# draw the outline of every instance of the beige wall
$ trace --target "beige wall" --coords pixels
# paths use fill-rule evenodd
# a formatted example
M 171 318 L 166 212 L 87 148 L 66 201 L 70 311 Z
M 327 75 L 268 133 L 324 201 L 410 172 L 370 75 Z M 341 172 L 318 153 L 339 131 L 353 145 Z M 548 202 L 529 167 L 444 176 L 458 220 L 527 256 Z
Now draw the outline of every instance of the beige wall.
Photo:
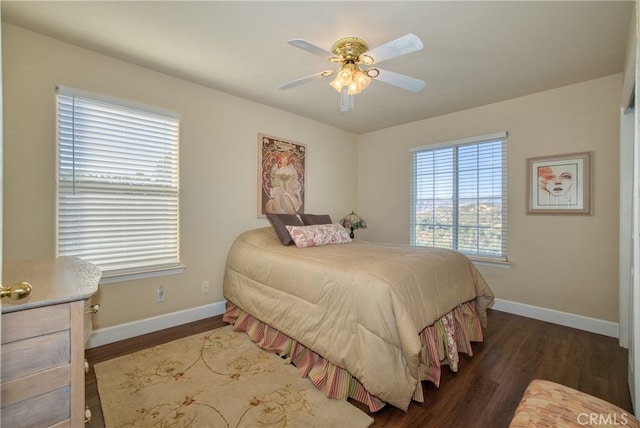
M 101 328 L 222 301 L 222 272 L 229 244 L 240 231 L 269 224 L 256 216 L 256 193 L 257 133 L 262 132 L 308 144 L 307 212 L 330 213 L 335 219 L 354 208 L 368 221 L 369 228 L 358 233 L 360 238 L 379 241 L 409 242 L 409 211 L 410 147 L 503 131 L 509 131 L 509 252 L 512 268 L 479 267 L 499 298 L 616 322 L 618 318 L 618 111 L 622 74 L 358 136 L 303 118 L 78 48 L 5 23 L 3 27 L 4 119 L 4 259 L 10 261 L 54 256 L 55 248 L 55 86 L 59 84 L 178 112 L 181 116 L 181 248 L 185 274 L 101 286 L 96 300 L 103 304 L 93 326 Z M 529 216 L 525 214 L 525 158 L 530 157 L 593 150 L 595 212 L 593 216 Z M 155 290 L 160 283 L 166 286 L 166 302 L 155 303 Z M 211 292 L 203 295 L 198 288 L 203 280 L 211 281 Z
M 98 54 L 4 23 L 2 27 L 4 90 L 4 261 L 51 257 L 55 255 L 55 86 L 62 85 L 103 94 L 176 112 L 181 115 L 180 175 L 181 181 L 181 259 L 187 267 L 183 274 L 101 286 L 95 299 L 103 306 L 93 321 L 96 329 L 222 301 L 222 275 L 228 249 L 234 237 L 240 232 L 251 228 L 268 226 L 267 220 L 256 218 L 256 199 L 257 133 L 261 132 L 308 144 L 306 212 L 327 213 L 336 219 L 353 209 L 357 200 L 357 136 L 319 123 Z M 160 283 L 166 286 L 165 303 L 155 303 L 155 290 Z M 211 281 L 211 291 L 207 294 L 200 293 L 200 283 L 205 280 Z
M 358 235 L 364 239 L 405 243 L 409 242 L 410 147 L 505 131 L 509 132 L 508 147 L 508 257 L 512 264 L 510 269 L 481 266 L 481 271 L 499 298 L 610 321 L 618 322 L 618 181 L 619 110 L 622 82 L 622 73 L 587 82 L 366 134 L 359 135 L 359 213 L 367 220 L 369 228 Z M 593 216 L 542 216 L 526 215 L 525 158 L 592 150 L 595 207 Z

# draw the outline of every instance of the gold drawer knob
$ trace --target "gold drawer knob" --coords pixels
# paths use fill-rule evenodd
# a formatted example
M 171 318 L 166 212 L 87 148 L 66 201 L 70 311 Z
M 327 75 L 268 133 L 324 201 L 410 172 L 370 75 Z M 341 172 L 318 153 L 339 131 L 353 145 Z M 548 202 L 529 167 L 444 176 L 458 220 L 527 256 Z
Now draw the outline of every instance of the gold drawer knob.
M 85 358 L 84 363 L 84 369 L 85 373 L 89 373 L 90 366 L 88 361 Z
M 94 314 L 98 312 L 100 308 L 100 306 L 99 304 L 95 304 L 90 307 L 90 309 L 86 310 L 85 313 L 87 313 Z
M 91 410 L 87 407 L 85 410 L 85 424 L 89 424 L 91 423 L 92 415 Z

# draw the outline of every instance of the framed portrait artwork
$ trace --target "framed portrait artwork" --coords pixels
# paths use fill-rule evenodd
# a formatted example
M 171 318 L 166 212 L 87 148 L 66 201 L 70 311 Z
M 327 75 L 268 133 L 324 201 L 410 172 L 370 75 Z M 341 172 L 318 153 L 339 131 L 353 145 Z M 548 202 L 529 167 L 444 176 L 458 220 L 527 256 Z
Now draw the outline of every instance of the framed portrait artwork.
M 296 214 L 304 213 L 305 183 L 306 155 L 306 145 L 276 137 L 258 133 L 258 217 L 264 217 L 268 213 Z
M 527 159 L 527 181 L 528 201 L 527 214 L 591 214 L 591 152 L 585 152 L 562 155 L 531 158 Z

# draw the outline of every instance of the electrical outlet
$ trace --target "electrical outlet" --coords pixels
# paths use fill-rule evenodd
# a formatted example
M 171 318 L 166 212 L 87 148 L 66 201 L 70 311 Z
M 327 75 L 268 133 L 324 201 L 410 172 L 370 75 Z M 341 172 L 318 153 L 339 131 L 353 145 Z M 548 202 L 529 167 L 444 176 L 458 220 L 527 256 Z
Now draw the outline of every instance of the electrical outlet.
M 209 281 L 203 281 L 201 285 L 201 292 L 204 293 L 208 293 L 210 289 Z
M 161 285 L 157 288 L 156 293 L 156 301 L 159 302 L 164 302 L 165 300 L 165 289 L 164 285 Z

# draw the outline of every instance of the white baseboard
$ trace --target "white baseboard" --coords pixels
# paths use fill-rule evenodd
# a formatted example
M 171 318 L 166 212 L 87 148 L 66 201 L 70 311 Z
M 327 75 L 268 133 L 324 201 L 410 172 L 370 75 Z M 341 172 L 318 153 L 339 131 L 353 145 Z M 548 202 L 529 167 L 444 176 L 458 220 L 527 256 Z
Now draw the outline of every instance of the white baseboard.
M 539 320 L 561 325 L 603 335 L 618 338 L 619 332 L 619 324 L 614 322 L 597 319 L 584 316 L 526 304 L 500 299 L 496 299 L 492 309 Z
M 110 327 L 94 330 L 87 342 L 87 348 L 92 348 L 187 323 L 223 314 L 225 310 L 226 301 L 223 301 L 207 305 L 141 320 Z M 619 330 L 618 323 L 611 322 L 588 317 L 501 299 L 496 299 L 492 308 L 496 310 L 539 320 L 617 338 Z
M 223 314 L 225 310 L 226 301 L 222 301 L 207 305 L 140 320 L 105 328 L 94 330 L 87 342 L 86 347 L 92 348 L 145 334 L 164 329 L 199 320 Z

